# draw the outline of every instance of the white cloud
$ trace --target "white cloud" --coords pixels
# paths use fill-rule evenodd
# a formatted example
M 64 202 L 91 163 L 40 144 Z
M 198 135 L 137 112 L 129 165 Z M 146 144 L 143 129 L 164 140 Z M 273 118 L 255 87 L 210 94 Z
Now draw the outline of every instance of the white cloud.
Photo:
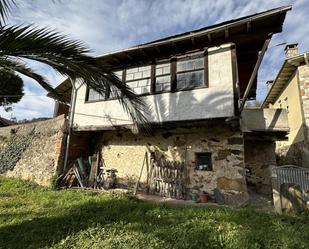
M 17 0 L 18 8 L 14 10 L 10 20 L 10 24 L 33 23 L 41 27 L 48 26 L 58 30 L 72 38 L 83 40 L 92 50 L 95 55 L 123 48 L 195 29 L 273 8 L 288 4 L 293 4 L 293 10 L 287 16 L 282 34 L 275 35 L 270 47 L 281 42 L 299 42 L 301 51 L 309 51 L 309 27 L 306 23 L 307 13 L 309 13 L 309 5 L 306 0 L 275 0 L 271 1 L 267 0 L 254 1 L 248 0 L 238 0 L 234 1 L 224 0 L 178 0 L 161 0 L 153 1 L 131 0 L 66 0 L 50 1 L 28 0 Z M 14 115 L 18 118 L 43 116 L 52 114 L 53 105 L 51 99 L 42 96 L 33 98 L 25 97 L 20 103 L 15 105 Z M 272 47 L 268 50 L 259 75 L 258 96 L 261 100 L 265 95 L 265 81 L 275 77 L 284 59 L 282 47 Z M 55 87 L 63 78 L 49 68 L 34 62 L 35 69 L 45 75 Z M 29 92 L 41 95 L 46 93 L 32 81 L 27 78 L 25 88 Z

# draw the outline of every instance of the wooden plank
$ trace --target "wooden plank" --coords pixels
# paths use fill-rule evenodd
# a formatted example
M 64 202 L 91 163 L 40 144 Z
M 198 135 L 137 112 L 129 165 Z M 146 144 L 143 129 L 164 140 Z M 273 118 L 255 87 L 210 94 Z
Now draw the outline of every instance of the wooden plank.
M 73 169 L 74 173 L 77 179 L 80 186 L 80 187 L 84 188 L 84 186 L 80 175 L 77 167 L 76 166 L 75 164 L 73 167 Z
M 83 162 L 83 159 L 82 158 L 78 158 L 77 160 L 78 166 L 83 177 L 85 178 L 87 176 L 87 172 Z
M 94 187 L 96 179 L 98 173 L 99 165 L 99 153 L 94 155 L 93 154 L 91 168 L 89 178 L 89 182 L 88 187 Z

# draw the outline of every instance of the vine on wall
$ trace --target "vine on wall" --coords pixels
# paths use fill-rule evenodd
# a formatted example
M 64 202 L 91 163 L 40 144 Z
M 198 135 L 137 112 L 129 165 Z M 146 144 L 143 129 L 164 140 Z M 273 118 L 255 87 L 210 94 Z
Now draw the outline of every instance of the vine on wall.
M 31 142 L 34 134 L 32 131 L 30 134 L 26 135 L 20 135 L 12 134 L 3 151 L 0 152 L 0 174 L 2 174 L 9 170 L 13 170 L 17 163 L 21 158 L 24 151 L 27 149 Z

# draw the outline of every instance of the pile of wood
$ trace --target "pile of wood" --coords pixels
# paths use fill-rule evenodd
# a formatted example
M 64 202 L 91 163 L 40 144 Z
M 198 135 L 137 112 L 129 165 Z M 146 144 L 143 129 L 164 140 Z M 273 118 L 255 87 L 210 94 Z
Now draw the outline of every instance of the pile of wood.
M 63 187 L 67 187 L 69 188 L 73 187 L 88 188 L 103 188 L 103 167 L 99 167 L 99 159 L 97 155 L 90 157 L 86 160 L 79 158 L 72 162 L 68 168 L 58 179 L 58 184 Z
M 178 199 L 185 199 L 185 165 L 183 162 L 179 162 L 162 160 L 156 160 L 152 159 L 150 169 L 149 175 L 150 181 L 149 185 L 150 189 L 150 193 L 166 197 Z

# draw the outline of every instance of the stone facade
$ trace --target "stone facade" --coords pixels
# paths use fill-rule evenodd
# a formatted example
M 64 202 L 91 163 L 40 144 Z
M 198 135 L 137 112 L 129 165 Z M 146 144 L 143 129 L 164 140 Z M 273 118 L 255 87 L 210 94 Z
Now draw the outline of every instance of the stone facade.
M 62 170 L 65 142 L 65 137 L 64 127 L 65 121 L 64 116 L 59 116 L 57 118 L 45 121 L 11 126 L 0 128 L 0 146 L 1 152 L 3 152 L 7 155 L 15 152 L 9 150 L 10 143 L 13 149 L 17 149 L 20 145 L 16 144 L 20 141 L 27 139 L 28 143 L 23 149 L 15 165 L 14 166 L 2 174 L 9 177 L 19 177 L 23 179 L 30 180 L 44 186 L 50 186 L 55 175 Z M 5 162 L 2 162 L 0 157 L 0 167 L 5 169 Z
M 246 176 L 246 180 L 249 188 L 253 190 L 258 193 L 267 194 L 272 194 L 271 181 L 271 166 L 276 166 L 275 146 L 275 142 L 269 141 L 249 140 L 245 140 L 245 158 Z
M 180 128 L 174 129 L 156 130 L 152 136 L 139 135 L 133 134 L 129 131 L 109 131 L 104 133 L 97 143 L 97 148 L 101 150 L 107 168 L 114 168 L 118 170 L 118 183 L 129 187 L 133 187 L 137 180 L 141 170 L 144 157 L 146 152 L 150 153 L 154 152 L 167 160 L 185 162 L 186 168 L 186 185 L 187 193 L 201 193 L 204 191 L 213 194 L 214 189 L 218 188 L 226 197 L 227 204 L 240 204 L 248 198 L 243 157 L 244 149 L 242 135 L 238 132 L 233 132 L 228 128 L 219 126 L 208 128 Z M 210 152 L 212 161 L 213 171 L 196 170 L 196 153 Z M 147 182 L 147 170 L 142 171 L 141 183 Z
M 306 132 L 307 140 L 309 139 L 308 135 L 309 119 L 309 67 L 308 65 L 304 65 L 299 67 L 298 68 L 299 84 L 300 88 L 300 92 L 302 105 L 305 124 L 306 124 Z

